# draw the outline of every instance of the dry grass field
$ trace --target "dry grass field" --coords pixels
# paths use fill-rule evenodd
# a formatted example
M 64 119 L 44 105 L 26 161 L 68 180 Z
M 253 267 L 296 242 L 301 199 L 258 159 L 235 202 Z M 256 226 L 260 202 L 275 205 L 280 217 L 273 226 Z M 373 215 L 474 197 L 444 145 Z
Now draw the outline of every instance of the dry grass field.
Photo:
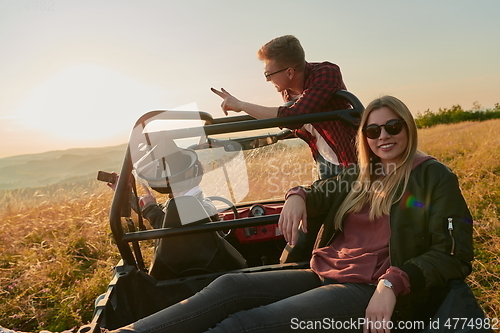
M 474 221 L 475 260 L 473 264 L 474 270 L 468 281 L 485 310 L 490 318 L 500 318 L 500 138 L 497 133 L 500 126 L 500 119 L 481 122 L 467 122 L 449 125 L 439 125 L 431 128 L 420 130 L 420 149 L 448 165 L 458 175 L 463 194 L 470 208 Z
M 91 319 L 95 297 L 104 291 L 119 258 L 110 233 L 108 222 L 108 214 L 112 193 L 104 184 L 92 180 L 72 186 L 50 186 L 38 189 L 30 189 L 0 192 L 0 326 L 25 331 L 53 330 L 60 331 L 85 324 Z M 500 119 L 483 122 L 475 122 L 446 125 L 420 130 L 420 149 L 444 162 L 458 175 L 462 189 L 475 220 L 474 228 L 476 259 L 474 263 L 474 273 L 467 279 L 490 318 L 500 318 L 500 142 L 497 131 L 500 126 Z M 287 161 L 286 152 L 269 150 L 265 156 L 248 156 L 253 160 L 248 170 L 251 179 L 249 199 L 257 198 L 266 190 L 273 193 L 287 190 L 280 182 L 263 184 L 253 181 L 265 172 L 269 174 L 269 159 L 274 157 L 276 163 Z M 311 165 L 309 152 L 305 151 L 299 160 L 294 157 L 288 160 L 291 167 L 280 170 L 286 174 L 302 173 L 297 182 L 310 182 L 312 173 L 297 168 L 301 165 Z M 289 175 L 272 174 L 276 180 Z

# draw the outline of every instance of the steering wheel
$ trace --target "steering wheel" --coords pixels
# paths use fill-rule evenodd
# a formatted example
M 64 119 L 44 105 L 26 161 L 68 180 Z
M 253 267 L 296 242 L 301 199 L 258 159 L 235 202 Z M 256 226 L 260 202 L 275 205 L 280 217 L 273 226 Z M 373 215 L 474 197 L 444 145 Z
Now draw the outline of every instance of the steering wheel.
M 223 197 L 217 196 L 209 196 L 207 198 L 213 201 L 219 201 L 224 203 L 232 210 L 234 217 L 234 219 L 238 219 L 239 215 L 237 209 L 233 203 L 229 200 Z M 220 229 L 218 232 L 220 236 L 224 238 L 228 236 L 231 232 L 232 230 L 230 229 L 226 232 Z M 217 210 L 219 213 L 224 211 L 227 209 L 225 208 Z

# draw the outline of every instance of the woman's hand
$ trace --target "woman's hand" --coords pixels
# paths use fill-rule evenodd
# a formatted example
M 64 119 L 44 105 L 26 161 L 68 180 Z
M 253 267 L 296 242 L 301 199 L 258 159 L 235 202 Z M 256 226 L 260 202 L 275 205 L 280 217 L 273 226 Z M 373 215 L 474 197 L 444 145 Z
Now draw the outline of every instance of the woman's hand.
M 382 280 L 380 280 L 374 293 L 370 300 L 365 314 L 365 318 L 368 324 L 364 324 L 363 333 L 389 333 L 390 323 L 396 302 L 396 297 L 393 290 L 385 286 L 384 285 Z
M 278 224 L 278 228 L 284 236 L 285 240 L 291 245 L 295 245 L 298 235 L 298 229 L 301 224 L 303 232 L 307 233 L 307 220 L 306 205 L 304 199 L 299 195 L 291 195 L 287 199 L 281 212 Z

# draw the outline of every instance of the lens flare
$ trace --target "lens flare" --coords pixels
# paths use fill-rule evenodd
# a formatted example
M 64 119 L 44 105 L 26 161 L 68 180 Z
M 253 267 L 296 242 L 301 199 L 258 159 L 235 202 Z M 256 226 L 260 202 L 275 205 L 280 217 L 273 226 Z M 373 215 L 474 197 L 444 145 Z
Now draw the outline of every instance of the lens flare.
M 402 209 L 409 208 L 422 208 L 425 206 L 423 202 L 418 201 L 416 197 L 409 191 L 406 191 L 403 196 L 400 202 L 400 205 Z

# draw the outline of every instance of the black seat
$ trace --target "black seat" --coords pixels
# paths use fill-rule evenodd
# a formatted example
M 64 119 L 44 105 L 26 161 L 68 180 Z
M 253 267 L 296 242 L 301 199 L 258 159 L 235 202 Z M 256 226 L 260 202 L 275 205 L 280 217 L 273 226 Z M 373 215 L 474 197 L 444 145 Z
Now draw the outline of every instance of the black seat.
M 159 280 L 177 278 L 202 274 L 232 270 L 246 267 L 246 261 L 239 252 L 216 232 L 200 233 L 163 238 L 158 240 L 153 261 L 150 270 L 150 275 Z M 210 218 L 200 202 L 194 196 L 185 196 L 172 199 L 167 203 L 166 212 L 163 224 L 163 228 L 180 228 L 186 225 L 193 225 L 211 222 Z

